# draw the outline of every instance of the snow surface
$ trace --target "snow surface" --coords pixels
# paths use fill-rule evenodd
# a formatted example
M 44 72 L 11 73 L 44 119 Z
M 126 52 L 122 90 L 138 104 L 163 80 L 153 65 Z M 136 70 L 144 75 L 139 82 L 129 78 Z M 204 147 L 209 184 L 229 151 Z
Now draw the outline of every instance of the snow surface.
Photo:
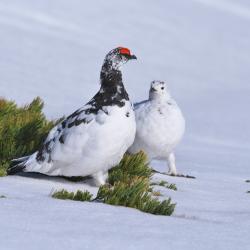
M 0 179 L 0 194 L 7 197 L 0 199 L 0 249 L 155 249 L 221 249 L 225 250 L 250 249 L 250 195 L 246 193 L 250 186 L 245 180 L 250 178 L 250 118 L 249 114 L 250 98 L 250 67 L 250 3 L 246 0 L 233 1 L 215 0 L 172 1 L 168 0 L 109 1 L 25 0 L 0 0 L 0 96 L 15 100 L 20 104 L 29 102 L 38 94 L 46 102 L 45 111 L 48 117 L 57 118 L 68 114 L 88 101 L 98 89 L 100 67 L 106 53 L 115 46 L 128 46 L 139 60 L 126 65 L 123 71 L 125 85 L 133 101 L 138 101 L 147 98 L 150 81 L 154 79 L 164 80 L 168 83 L 170 91 L 181 107 L 186 118 L 187 128 L 185 137 L 177 152 L 177 168 L 180 172 L 197 176 L 196 180 L 155 175 L 155 178 L 167 180 L 177 184 L 178 192 L 156 187 L 178 204 L 172 217 L 152 216 L 133 209 L 98 204 L 56 200 L 50 197 L 51 190 L 64 187 L 70 190 L 82 189 L 86 188 L 95 193 L 97 189 L 86 183 L 72 183 L 60 178 L 9 176 Z M 159 170 L 166 170 L 165 163 L 155 161 L 153 165 Z

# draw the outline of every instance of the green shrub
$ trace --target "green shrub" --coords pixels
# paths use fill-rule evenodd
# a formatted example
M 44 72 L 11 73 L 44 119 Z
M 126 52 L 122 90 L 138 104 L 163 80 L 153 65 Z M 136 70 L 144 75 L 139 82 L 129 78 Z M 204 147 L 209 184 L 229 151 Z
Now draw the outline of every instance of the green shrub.
M 171 199 L 160 201 L 157 199 L 152 197 L 151 193 L 148 191 L 149 185 L 148 179 L 139 177 L 139 178 L 135 177 L 127 183 L 121 182 L 116 182 L 113 186 L 107 185 L 101 186 L 98 192 L 97 196 L 98 200 L 100 200 L 107 204 L 116 205 L 134 208 L 144 212 L 153 214 L 158 215 L 170 215 L 174 212 L 175 204 L 171 204 Z
M 172 183 L 168 183 L 167 181 L 162 180 L 159 182 L 153 182 L 149 185 L 153 186 L 156 185 L 165 187 L 166 188 L 171 189 L 175 191 L 177 191 L 177 189 L 176 185 Z
M 141 211 L 158 215 L 172 215 L 176 204 L 171 203 L 171 198 L 161 201 L 153 196 L 161 196 L 160 192 L 156 192 L 151 189 L 150 179 L 152 172 L 148 164 L 147 156 L 142 151 L 137 154 L 133 155 L 125 155 L 121 162 L 109 172 L 109 184 L 104 185 L 99 188 L 96 198 L 91 200 L 91 196 L 87 201 L 97 201 L 112 205 L 115 205 L 135 208 Z M 66 191 L 65 189 L 52 194 L 52 197 L 62 199 L 80 200 L 85 201 L 86 197 L 76 199 L 76 197 L 80 197 L 82 192 L 78 190 L 76 193 Z
M 68 192 L 67 190 L 63 189 L 62 190 L 56 191 L 52 194 L 52 197 L 58 199 L 68 199 L 78 201 L 91 201 L 92 197 L 92 194 L 88 191 L 83 191 L 77 190 L 76 193 L 72 192 Z
M 109 184 L 113 185 L 115 182 L 119 181 L 126 182 L 124 183 L 129 182 L 130 179 L 134 177 L 144 177 L 148 179 L 152 176 L 152 169 L 149 167 L 148 162 L 147 156 L 144 152 L 140 152 L 138 153 L 133 155 L 125 154 L 123 158 L 120 163 L 109 171 L 109 175 L 108 180 Z
M 47 135 L 49 131 L 56 123 L 52 121 L 48 121 L 42 111 L 44 105 L 41 99 L 37 97 L 28 105 L 22 107 L 18 107 L 14 102 L 5 100 L 6 99 L 0 99 L 0 175 L 3 175 L 8 166 L 11 159 L 31 154 L 37 150 Z
M 160 191 L 156 191 L 152 190 L 153 191 L 149 191 L 151 192 L 153 196 L 162 196 L 162 193 Z
M 167 184 L 168 186 L 168 182 L 163 180 L 161 180 L 158 185 L 160 186 L 164 186 L 164 188 Z
M 0 177 L 6 176 L 7 172 L 6 173 L 6 168 L 3 164 L 2 168 L 0 165 Z

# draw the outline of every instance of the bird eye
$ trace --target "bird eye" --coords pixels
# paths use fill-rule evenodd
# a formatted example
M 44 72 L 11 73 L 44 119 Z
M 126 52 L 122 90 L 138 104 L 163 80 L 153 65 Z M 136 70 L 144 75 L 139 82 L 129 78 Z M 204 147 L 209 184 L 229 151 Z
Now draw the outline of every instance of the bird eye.
M 162 90 L 164 90 L 164 87 L 161 87 Z

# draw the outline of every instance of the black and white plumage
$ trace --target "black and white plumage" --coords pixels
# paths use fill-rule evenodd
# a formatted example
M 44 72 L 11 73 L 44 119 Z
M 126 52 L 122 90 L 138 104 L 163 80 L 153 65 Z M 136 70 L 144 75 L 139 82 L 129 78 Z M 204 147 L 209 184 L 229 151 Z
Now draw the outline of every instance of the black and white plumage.
M 37 172 L 54 176 L 84 176 L 93 175 L 97 185 L 105 184 L 107 170 L 118 163 L 128 148 L 133 142 L 135 136 L 136 126 L 134 112 L 127 93 L 122 82 L 122 74 L 119 68 L 130 59 L 136 59 L 135 55 L 131 55 L 128 49 L 119 47 L 109 52 L 105 58 L 101 71 L 100 78 L 101 88 L 97 93 L 87 104 L 70 115 L 50 131 L 46 139 L 39 150 L 32 155 L 14 160 L 16 164 L 8 170 L 8 174 L 13 174 L 19 171 L 30 172 Z
M 147 153 L 150 160 L 155 159 L 166 160 L 168 164 L 169 170 L 168 174 L 173 175 L 177 175 L 175 163 L 175 156 L 173 151 L 183 136 L 185 129 L 185 121 L 181 111 L 175 101 L 173 100 L 168 91 L 165 83 L 161 81 L 152 81 L 149 93 L 149 99 L 141 102 L 134 105 L 134 109 L 136 118 L 136 136 L 133 144 L 128 151 L 130 153 L 135 153 L 141 150 Z

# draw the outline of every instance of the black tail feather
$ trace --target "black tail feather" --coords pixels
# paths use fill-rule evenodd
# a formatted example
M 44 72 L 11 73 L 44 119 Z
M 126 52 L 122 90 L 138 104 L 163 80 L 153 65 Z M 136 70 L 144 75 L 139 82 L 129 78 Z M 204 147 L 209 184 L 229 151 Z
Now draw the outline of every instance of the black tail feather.
M 25 169 L 25 162 L 20 162 L 22 163 L 19 163 L 13 166 L 11 165 L 7 170 L 7 174 L 9 175 L 13 175 L 19 172 L 20 172 L 24 171 L 22 170 Z

